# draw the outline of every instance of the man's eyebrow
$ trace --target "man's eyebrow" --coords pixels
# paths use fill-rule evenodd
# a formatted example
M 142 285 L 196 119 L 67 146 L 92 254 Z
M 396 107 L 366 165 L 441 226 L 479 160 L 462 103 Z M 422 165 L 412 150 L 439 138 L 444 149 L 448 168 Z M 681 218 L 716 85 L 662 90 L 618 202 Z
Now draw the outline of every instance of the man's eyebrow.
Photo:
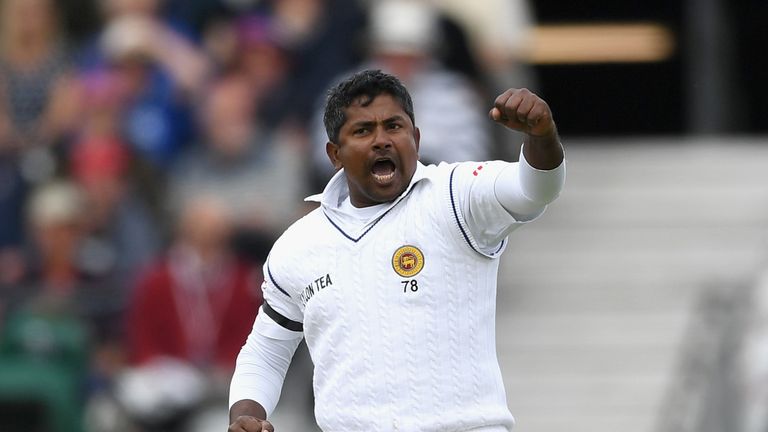
M 351 122 L 351 126 L 356 127 L 360 127 L 373 126 L 378 122 L 371 120 L 360 120 L 352 123 Z M 380 122 L 386 124 L 399 121 L 404 121 L 405 117 L 401 115 L 397 114 L 393 116 L 386 119 Z
M 353 127 L 366 127 L 374 125 L 377 122 L 375 122 L 371 120 L 358 120 L 360 121 L 352 122 L 350 125 Z
M 398 121 L 403 121 L 406 119 L 401 115 L 398 114 L 384 120 L 383 122 L 386 123 L 390 123 Z

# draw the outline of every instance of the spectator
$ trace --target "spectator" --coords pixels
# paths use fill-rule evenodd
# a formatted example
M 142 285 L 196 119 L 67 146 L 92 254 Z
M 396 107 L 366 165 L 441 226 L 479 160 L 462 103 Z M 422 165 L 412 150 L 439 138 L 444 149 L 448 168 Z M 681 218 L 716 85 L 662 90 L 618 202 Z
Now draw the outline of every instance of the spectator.
M 271 237 L 286 227 L 290 220 L 298 214 L 303 182 L 301 178 L 301 158 L 298 148 L 278 134 L 262 129 L 255 120 L 255 99 L 250 83 L 239 76 L 226 76 L 211 86 L 201 111 L 201 120 L 203 132 L 201 144 L 193 147 L 182 159 L 172 172 L 167 193 L 175 214 L 179 213 L 181 204 L 200 194 L 217 196 L 232 214 L 236 228 L 259 232 Z
M 127 100 L 122 113 L 121 128 L 127 142 L 137 150 L 137 154 L 148 162 L 158 172 L 167 167 L 193 134 L 191 107 L 208 77 L 209 65 L 204 54 L 180 32 L 161 18 L 159 0 L 108 0 L 103 3 L 102 11 L 105 18 L 104 30 L 96 36 L 83 52 L 80 59 L 81 67 L 87 71 L 108 69 L 118 75 L 127 92 Z
M 82 236 L 83 206 L 83 198 L 81 192 L 69 182 L 60 181 L 43 185 L 34 191 L 29 203 L 27 215 L 29 219 L 31 244 L 28 251 L 30 266 L 25 273 L 23 282 L 7 287 L 10 309 L 17 309 L 35 301 L 42 301 L 69 309 L 79 306 L 74 297 L 80 294 L 85 280 L 84 274 L 79 267 L 78 252 Z
M 461 0 L 437 0 L 432 3 L 448 17 L 458 23 L 466 33 L 469 49 L 476 55 L 480 71 L 480 83 L 486 94 L 491 95 L 498 94 L 510 85 L 520 88 L 525 87 L 533 89 L 538 86 L 536 74 L 526 58 L 532 35 L 535 22 L 531 6 L 527 0 L 488 0 L 480 2 L 469 2 Z M 497 157 L 513 160 L 517 159 L 524 136 L 518 133 L 506 134 L 498 129 L 492 129 L 494 146 L 493 151 Z
M 237 46 L 234 64 L 235 71 L 244 79 L 248 81 L 252 94 L 256 102 L 254 114 L 259 116 L 261 125 L 270 129 L 279 129 L 286 116 L 286 98 L 292 90 L 293 82 L 288 80 L 291 70 L 290 55 L 275 22 L 271 17 L 263 15 L 250 15 L 239 18 L 235 23 Z
M 458 23 L 466 32 L 471 50 L 476 53 L 482 69 L 487 76 L 493 94 L 506 88 L 510 82 L 519 87 L 535 87 L 532 74 L 525 60 L 526 52 L 532 34 L 534 19 L 529 3 L 525 0 L 488 0 L 481 2 L 469 2 L 461 0 L 439 0 L 432 2 L 436 7 Z
M 24 271 L 25 265 L 21 248 L 24 238 L 23 212 L 30 183 L 44 181 L 54 174 L 57 166 L 54 145 L 60 141 L 74 122 L 72 88 L 70 84 L 70 63 L 64 37 L 59 26 L 59 17 L 53 0 L 6 0 L 0 3 L 0 218 L 3 222 L 0 231 L 0 280 L 6 283 L 18 282 Z
M 367 20 L 366 12 L 361 6 L 359 0 L 280 0 L 273 2 L 273 16 L 284 43 L 291 53 L 292 64 L 289 80 L 289 90 L 283 97 L 272 102 L 281 104 L 283 116 L 299 125 L 304 125 L 312 118 L 313 108 L 306 100 L 315 100 L 321 96 L 335 77 L 353 67 L 363 59 L 366 47 L 364 43 Z
M 357 0 L 282 0 L 269 2 L 256 2 L 250 5 L 228 2 L 229 13 L 219 11 L 208 18 L 203 31 L 203 44 L 215 63 L 226 72 L 231 72 L 233 67 L 240 67 L 257 82 L 258 88 L 267 85 L 267 92 L 261 91 L 259 114 L 265 127 L 291 127 L 306 132 L 304 126 L 313 113 L 313 107 L 304 101 L 317 99 L 335 76 L 359 63 L 365 46 L 361 43 L 367 17 Z M 250 10 L 247 14 L 241 10 Z
M 20 380 L 13 380 L 10 387 L 23 394 L 27 402 L 43 402 L 45 422 L 27 419 L 29 427 L 55 428 L 55 430 L 77 430 L 88 376 L 87 366 L 90 353 L 99 354 L 104 337 L 112 328 L 109 318 L 112 314 L 108 293 L 82 270 L 79 253 L 82 237 L 82 218 L 84 211 L 82 196 L 75 186 L 65 180 L 41 185 L 33 191 L 27 211 L 30 224 L 30 266 L 20 280 L 10 284 L 0 284 L 0 360 L 4 363 L 0 367 L 16 371 Z
M 126 56 L 142 57 L 163 69 L 182 90 L 194 92 L 199 89 L 206 80 L 209 66 L 203 54 L 191 41 L 185 29 L 178 25 L 173 25 L 162 18 L 161 11 L 162 0 L 105 0 L 103 8 L 103 13 L 106 19 L 105 31 L 100 35 L 99 46 L 107 60 Z
M 201 195 L 184 204 L 177 227 L 175 240 L 165 256 L 155 262 L 139 281 L 127 321 L 129 362 L 133 366 L 118 382 L 118 397 L 131 414 L 141 423 L 154 427 L 172 428 L 182 411 L 213 397 L 223 408 L 227 383 L 234 368 L 234 362 L 244 339 L 250 331 L 249 320 L 242 317 L 254 317 L 261 302 L 261 275 L 257 268 L 244 264 L 232 252 L 229 245 L 232 226 L 226 207 L 209 196 Z M 181 395 L 171 382 L 190 386 L 187 394 Z M 155 377 L 149 388 L 143 384 L 146 377 Z M 167 371 L 166 375 L 156 376 L 158 370 Z M 199 387 L 195 382 L 206 382 Z
M 235 67 L 236 59 L 239 53 L 241 40 L 240 41 L 236 23 L 237 18 L 231 14 L 226 12 L 219 12 L 210 16 L 204 21 L 204 25 L 201 29 L 201 47 L 211 63 L 212 71 L 212 75 L 221 75 L 232 71 Z
M 5 286 L 3 295 L 9 312 L 38 303 L 57 310 L 66 311 L 86 323 L 97 345 L 115 339 L 118 331 L 120 306 L 118 291 L 88 271 L 88 266 L 83 260 L 85 203 L 83 193 L 69 181 L 62 180 L 44 185 L 34 191 L 29 204 L 30 237 L 31 241 L 27 260 L 30 264 L 22 280 L 15 284 Z
M 56 143 L 74 121 L 70 102 L 72 88 L 68 85 L 71 69 L 70 60 L 63 35 L 59 29 L 59 17 L 53 0 L 5 0 L 0 5 L 0 106 L 0 152 L 5 154 L 14 150 L 26 150 L 38 146 L 46 146 Z
M 90 274 L 97 275 L 121 291 L 121 298 L 125 298 L 134 281 L 135 276 L 159 250 L 160 239 L 156 224 L 145 205 L 133 191 L 129 176 L 130 155 L 124 144 L 116 137 L 104 136 L 85 137 L 75 144 L 72 154 L 72 175 L 83 191 L 89 211 L 84 219 L 85 236 L 82 253 Z

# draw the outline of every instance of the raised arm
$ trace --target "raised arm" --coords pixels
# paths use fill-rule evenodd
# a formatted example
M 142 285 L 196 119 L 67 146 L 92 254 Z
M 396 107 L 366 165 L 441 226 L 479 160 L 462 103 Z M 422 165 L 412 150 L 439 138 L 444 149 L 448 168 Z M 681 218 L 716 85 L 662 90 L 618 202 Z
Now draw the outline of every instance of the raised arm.
M 511 88 L 497 97 L 489 113 L 492 120 L 510 129 L 526 133 L 519 162 L 490 161 L 475 165 L 461 164 L 451 179 L 452 190 L 460 214 L 472 239 L 470 243 L 483 254 L 494 255 L 505 238 L 520 225 L 534 220 L 545 211 L 546 207 L 559 196 L 565 181 L 565 163 L 564 154 L 550 108 L 545 101 L 528 90 Z
M 557 131 L 551 110 L 546 102 L 538 96 L 526 89 L 516 89 L 512 88 L 498 96 L 489 114 L 494 121 L 509 128 L 526 134 L 519 163 L 510 165 L 498 175 L 494 188 L 497 199 L 504 208 L 519 221 L 532 219 L 543 212 L 547 204 L 557 198 L 563 186 L 565 178 L 564 152 Z

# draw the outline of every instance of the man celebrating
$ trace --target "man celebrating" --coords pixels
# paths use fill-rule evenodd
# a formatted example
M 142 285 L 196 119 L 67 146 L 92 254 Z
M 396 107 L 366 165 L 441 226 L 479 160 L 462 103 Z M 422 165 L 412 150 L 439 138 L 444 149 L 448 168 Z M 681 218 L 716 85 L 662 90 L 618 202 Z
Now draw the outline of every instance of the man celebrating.
M 306 339 L 314 365 L 315 417 L 323 431 L 508 431 L 515 421 L 508 409 L 495 348 L 495 300 L 499 259 L 513 230 L 539 216 L 561 191 L 565 176 L 563 151 L 550 109 L 542 99 L 525 89 L 510 89 L 498 96 L 489 114 L 495 122 L 527 134 L 519 162 L 468 162 L 425 166 L 418 161 L 420 133 L 415 124 L 411 96 L 396 77 L 377 71 L 363 71 L 351 76 L 330 91 L 323 120 L 328 134 L 327 153 L 337 172 L 320 195 L 308 198 L 320 202 L 320 207 L 293 224 L 275 244 L 264 267 L 264 303 L 238 359 L 230 390 L 230 432 L 274 431 L 267 418 L 276 405 L 289 362 L 302 337 Z

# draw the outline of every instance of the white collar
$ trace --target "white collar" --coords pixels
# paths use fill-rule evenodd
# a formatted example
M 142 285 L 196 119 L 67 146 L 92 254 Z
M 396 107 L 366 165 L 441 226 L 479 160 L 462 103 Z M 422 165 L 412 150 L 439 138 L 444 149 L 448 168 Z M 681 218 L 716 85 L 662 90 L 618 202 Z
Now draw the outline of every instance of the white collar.
M 349 196 L 349 192 L 347 180 L 344 170 L 341 169 L 330 179 L 323 192 L 306 197 L 303 201 L 315 202 L 319 202 L 324 209 L 333 211 L 338 209 L 342 201 Z M 416 170 L 406 190 L 399 196 L 391 202 L 393 204 L 397 202 L 409 193 L 415 184 L 427 177 L 427 167 L 417 160 L 417 165 Z

